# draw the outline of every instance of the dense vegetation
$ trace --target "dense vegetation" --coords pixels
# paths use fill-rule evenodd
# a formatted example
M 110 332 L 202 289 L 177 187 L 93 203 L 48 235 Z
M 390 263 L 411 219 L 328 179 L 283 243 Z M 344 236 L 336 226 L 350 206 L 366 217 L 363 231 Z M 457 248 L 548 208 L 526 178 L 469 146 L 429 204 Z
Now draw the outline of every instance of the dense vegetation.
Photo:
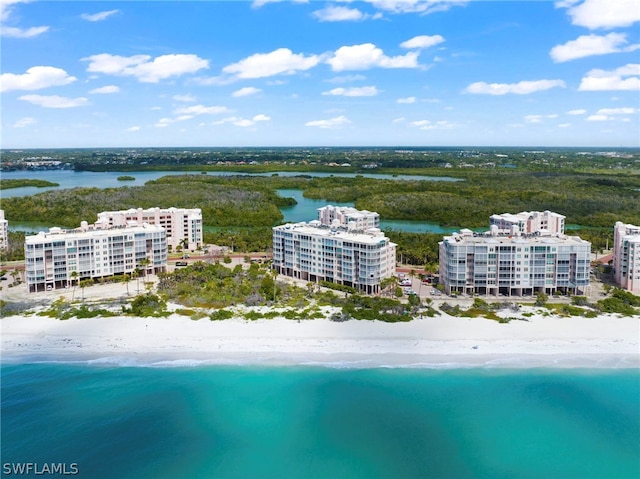
M 43 180 L 33 179 L 4 179 L 0 178 L 0 190 L 4 190 L 8 189 L 24 187 L 55 187 L 60 185 L 57 183 L 51 182 Z
M 344 147 L 298 148 L 281 147 L 277 148 L 144 148 L 70 149 L 2 151 L 4 170 L 27 169 L 39 168 L 38 161 L 58 162 L 58 168 L 73 168 L 79 170 L 106 171 L 173 170 L 208 170 L 232 168 L 236 171 L 261 172 L 289 170 L 308 171 L 322 169 L 329 171 L 338 167 L 343 171 L 359 171 L 375 168 L 379 171 L 384 169 L 423 168 L 505 169 L 535 171 L 610 172 L 622 169 L 634 169 L 638 174 L 639 149 L 631 148 L 538 148 L 534 149 L 501 147 L 413 147 L 409 148 L 361 147 L 356 148 Z
M 51 191 L 26 197 L 8 198 L 3 200 L 4 215 L 14 221 L 32 221 L 75 228 L 82 220 L 93 221 L 99 211 L 138 207 L 200 207 L 203 211 L 205 243 L 234 247 L 234 251 L 268 251 L 271 243 L 271 227 L 281 222 L 283 217 L 279 208 L 295 203 L 295 199 L 279 197 L 276 189 L 301 189 L 306 197 L 335 202 L 353 202 L 357 208 L 377 211 L 383 219 L 405 219 L 437 223 L 447 226 L 482 229 L 488 227 L 488 217 L 494 213 L 547 209 L 566 215 L 568 225 L 580 225 L 579 229 L 571 231 L 592 242 L 595 251 L 603 249 L 607 243 L 612 244 L 612 228 L 616 220 L 640 225 L 640 176 L 611 173 L 607 176 L 583 173 L 535 173 L 494 169 L 490 170 L 456 170 L 456 174 L 462 181 L 444 181 L 388 180 L 359 177 L 257 176 L 168 175 L 140 187 L 98 188 L 81 188 Z M 398 254 L 406 264 L 429 264 L 432 271 L 438 259 L 437 244 L 442 235 L 386 231 L 392 240 L 398 244 Z M 439 174 L 452 173 L 444 170 L 435 170 Z
M 214 187 L 202 182 L 194 181 L 188 176 L 173 177 L 162 183 L 152 182 L 142 187 L 98 188 L 77 188 L 51 191 L 31 196 L 10 198 L 3 200 L 5 216 L 15 221 L 32 221 L 63 226 L 71 228 L 76 227 L 84 220 L 93 222 L 100 211 L 117 210 L 133 208 L 167 207 L 202 208 L 204 225 L 219 226 L 272 226 L 284 218 L 277 207 L 285 202 L 272 191 L 264 189 L 254 190 L 219 184 Z

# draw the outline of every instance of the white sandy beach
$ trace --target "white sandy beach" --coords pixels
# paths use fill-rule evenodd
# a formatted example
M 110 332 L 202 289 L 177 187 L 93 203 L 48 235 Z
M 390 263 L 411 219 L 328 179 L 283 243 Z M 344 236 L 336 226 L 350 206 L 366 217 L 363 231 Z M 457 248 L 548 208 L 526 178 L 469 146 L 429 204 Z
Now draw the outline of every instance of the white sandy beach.
M 0 320 L 2 361 L 85 361 L 137 365 L 248 364 L 314 364 L 338 367 L 499 367 L 575 367 L 640 368 L 640 318 L 603 315 L 597 318 L 559 318 L 537 314 L 524 320 L 514 320 L 506 324 L 481 318 L 460 318 L 444 315 L 434 318 L 417 319 L 411 322 L 390 324 L 377 321 L 349 321 L 341 323 L 320 319 L 299 322 L 283 319 L 248 321 L 239 318 L 224 321 L 194 320 L 174 314 L 167 318 L 108 317 L 104 318 L 59 320 L 35 315 L 6 317 Z

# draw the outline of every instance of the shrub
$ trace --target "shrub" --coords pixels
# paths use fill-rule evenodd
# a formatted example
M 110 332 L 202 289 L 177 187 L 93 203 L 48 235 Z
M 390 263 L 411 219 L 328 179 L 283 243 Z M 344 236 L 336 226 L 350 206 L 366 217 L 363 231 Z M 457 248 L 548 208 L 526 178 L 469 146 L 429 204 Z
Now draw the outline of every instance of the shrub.
M 166 302 L 156 295 L 150 292 L 138 296 L 132 301 L 130 309 L 123 307 L 123 312 L 136 316 L 145 317 L 155 317 L 166 316 L 169 314 L 166 310 Z
M 233 318 L 235 314 L 231 311 L 224 309 L 219 309 L 219 310 L 212 312 L 208 318 L 212 321 L 224 320 Z

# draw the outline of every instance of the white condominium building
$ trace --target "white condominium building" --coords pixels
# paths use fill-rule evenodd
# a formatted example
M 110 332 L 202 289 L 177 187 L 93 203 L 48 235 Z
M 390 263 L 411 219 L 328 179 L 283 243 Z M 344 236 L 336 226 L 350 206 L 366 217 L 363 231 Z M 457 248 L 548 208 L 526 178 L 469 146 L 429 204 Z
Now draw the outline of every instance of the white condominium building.
M 590 279 L 590 256 L 591 244 L 575 236 L 554 235 L 537 233 L 528 235 L 499 234 L 495 232 L 484 234 L 476 234 L 469 230 L 461 230 L 460 232 L 444 238 L 439 244 L 440 280 L 448 294 L 455 292 L 494 295 L 523 295 L 544 292 L 548 294 L 558 291 L 584 294 Z
M 370 228 L 379 228 L 380 221 L 378 213 L 365 210 L 358 210 L 352 207 L 342 207 L 329 205 L 318 209 L 318 220 L 322 225 L 331 226 L 347 226 L 353 223 L 349 228 L 360 230 L 366 230 Z
M 273 267 L 281 274 L 312 282 L 325 281 L 351 286 L 370 295 L 380 291 L 380 281 L 395 274 L 396 246 L 378 229 L 372 228 L 365 231 L 340 226 L 333 228 L 315 221 L 308 223 L 302 223 L 281 225 L 273 228 Z
M 104 277 L 133 272 L 137 269 L 152 273 L 162 272 L 166 270 L 167 250 L 165 231 L 161 226 L 147 224 L 140 226 L 93 230 L 87 228 L 85 223 L 83 228 L 72 230 L 64 230 L 56 228 L 25 238 L 25 267 L 28 292 L 35 292 L 66 287 L 73 283 L 84 279 Z
M 0 210 L 0 249 L 4 249 L 8 247 L 8 222 L 5 218 L 4 210 Z
M 549 211 L 539 212 L 536 211 L 532 212 L 522 212 L 515 214 L 506 213 L 504 214 L 495 214 L 490 217 L 490 226 L 497 226 L 498 231 L 512 233 L 517 230 L 520 234 L 528 234 L 540 231 L 547 231 L 552 234 L 564 234 L 565 224 L 565 216 Z
M 613 268 L 614 280 L 620 287 L 635 294 L 640 294 L 640 226 L 636 226 L 620 222 L 616 222 L 614 229 Z
M 135 224 L 141 225 L 145 223 L 162 226 L 166 230 L 167 244 L 174 252 L 179 246 L 184 249 L 195 250 L 203 244 L 202 221 L 202 213 L 200 208 L 187 209 L 183 208 L 174 208 L 162 209 L 157 207 L 148 209 L 134 208 L 127 210 L 100 212 L 94 226 L 98 229 L 103 228 L 110 228 L 116 226 L 127 226 Z

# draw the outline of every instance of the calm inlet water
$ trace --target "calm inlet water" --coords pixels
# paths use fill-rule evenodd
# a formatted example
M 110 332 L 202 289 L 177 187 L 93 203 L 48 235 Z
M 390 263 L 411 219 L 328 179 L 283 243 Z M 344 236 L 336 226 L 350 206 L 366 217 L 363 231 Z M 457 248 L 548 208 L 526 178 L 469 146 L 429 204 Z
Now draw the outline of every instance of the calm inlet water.
M 92 364 L 3 364 L 2 369 L 2 464 L 24 462 L 77 464 L 80 478 L 333 478 L 563 478 L 640 478 L 640 377 L 637 370 L 345 369 L 302 367 L 109 367 Z
M 354 202 L 328 202 L 325 200 L 314 199 L 303 197 L 303 190 L 289 189 L 278 189 L 277 191 L 281 197 L 291 197 L 297 200 L 297 204 L 293 206 L 281 209 L 284 216 L 284 222 L 294 222 L 310 221 L 317 218 L 317 209 L 330 204 L 334 206 L 345 206 L 354 207 Z M 390 228 L 398 231 L 411 232 L 448 233 L 459 231 L 460 228 L 448 228 L 438 225 L 440 224 L 421 221 L 397 220 L 381 220 L 380 225 L 381 229 Z
M 45 179 L 61 186 L 41 188 L 31 187 L 15 188 L 3 191 L 2 196 L 6 198 L 11 197 L 27 196 L 51 190 L 84 187 L 110 188 L 128 186 L 142 186 L 148 181 L 156 179 L 163 176 L 185 174 L 184 172 L 167 171 L 161 172 L 154 171 L 132 172 L 126 174 L 136 179 L 132 181 L 118 181 L 117 177 L 124 174 L 119 172 L 78 172 L 70 170 L 53 170 L 49 171 L 25 171 L 3 172 L 2 178 Z M 299 204 L 281 210 L 284 216 L 284 222 L 294 222 L 309 221 L 316 218 L 317 213 L 316 209 L 327 205 L 327 200 L 316 200 L 304 197 L 301 190 L 291 189 L 281 189 L 277 190 L 282 197 L 294 197 Z M 445 233 L 456 232 L 460 228 L 446 228 L 434 223 L 419 221 L 381 220 L 381 228 L 391 228 L 398 231 L 415 232 Z M 447 177 L 429 177 L 413 175 L 401 175 L 365 174 L 361 176 L 373 178 L 403 180 L 458 181 L 458 179 Z M 9 227 L 13 231 L 26 231 L 31 232 L 48 231 L 50 227 L 56 225 L 47 225 L 36 223 L 10 221 Z M 325 177 L 330 176 L 340 176 L 355 177 L 356 173 L 342 173 L 338 172 L 334 175 L 327 173 L 315 173 L 311 176 Z M 209 175 L 232 175 L 237 173 L 229 172 L 208 172 Z M 292 176 L 301 174 L 297 172 L 279 172 L 279 176 Z M 351 201 L 342 203 L 331 203 L 335 206 L 355 206 Z M 259 176 L 269 176 L 274 173 L 264 173 Z M 197 174 L 197 172 L 190 172 L 186 174 Z

